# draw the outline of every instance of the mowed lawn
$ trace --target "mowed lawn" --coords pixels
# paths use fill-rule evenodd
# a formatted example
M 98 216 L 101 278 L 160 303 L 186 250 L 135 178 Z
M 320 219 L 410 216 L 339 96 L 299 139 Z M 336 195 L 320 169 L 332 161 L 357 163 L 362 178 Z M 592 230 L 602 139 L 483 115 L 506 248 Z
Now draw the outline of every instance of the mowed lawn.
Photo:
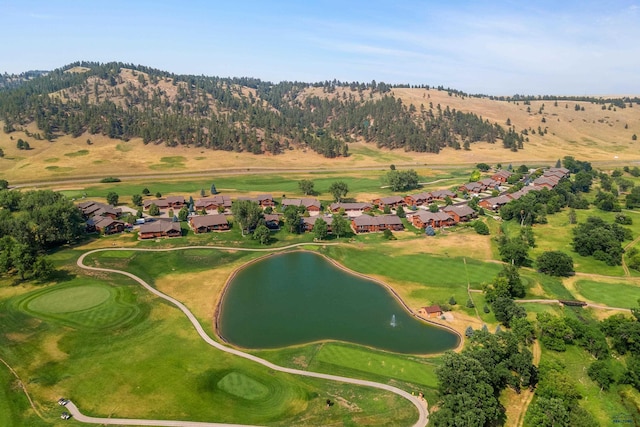
M 437 379 L 435 373 L 435 364 L 426 360 L 420 360 L 387 353 L 376 352 L 334 343 L 324 344 L 316 354 L 310 366 L 313 371 L 316 364 L 322 364 L 326 370 L 333 371 L 341 367 L 389 379 L 394 379 L 433 388 L 437 388 Z M 333 368 L 325 366 L 330 364 Z
M 608 306 L 624 308 L 637 307 L 640 296 L 640 286 L 632 284 L 622 283 L 612 283 L 600 282 L 589 280 L 578 280 L 575 284 L 577 291 L 586 299 L 595 303 L 603 304 Z
M 393 248 L 389 248 L 379 245 L 375 249 L 347 247 L 326 247 L 322 251 L 348 268 L 360 273 L 382 278 L 386 278 L 398 293 L 411 304 L 427 305 L 433 303 L 446 303 L 453 295 L 459 303 L 467 302 L 467 282 L 474 289 L 481 289 L 482 284 L 490 282 L 502 268 L 501 264 L 488 263 L 461 257 L 450 257 L 425 254 L 394 254 Z

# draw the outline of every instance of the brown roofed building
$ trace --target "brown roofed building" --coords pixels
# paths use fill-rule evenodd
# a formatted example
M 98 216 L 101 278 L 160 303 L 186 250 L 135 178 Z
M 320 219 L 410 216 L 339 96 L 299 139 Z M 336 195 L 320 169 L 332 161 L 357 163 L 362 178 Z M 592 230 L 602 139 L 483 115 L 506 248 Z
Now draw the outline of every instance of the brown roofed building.
M 500 196 L 488 198 L 483 199 L 478 202 L 478 206 L 482 207 L 482 208 L 491 210 L 496 211 L 500 209 L 503 206 L 508 203 L 513 199 L 507 195 L 500 195 Z
M 497 181 L 502 183 L 506 182 L 513 173 L 509 171 L 505 170 L 500 170 L 490 177 L 495 181 Z
M 211 215 L 194 215 L 189 218 L 189 223 L 194 232 L 198 234 L 207 232 L 216 231 L 224 231 L 229 230 L 230 227 L 227 219 L 225 215 L 221 214 L 215 214 Z
M 433 305 L 426 307 L 422 307 L 418 309 L 418 314 L 424 317 L 429 318 L 436 318 L 442 315 L 444 313 L 439 305 Z
M 158 220 L 151 222 L 146 222 L 140 226 L 139 235 L 139 239 L 146 239 L 164 237 L 180 237 L 182 233 L 179 222 Z
M 356 233 L 375 232 L 385 231 L 385 229 L 389 229 L 393 231 L 400 231 L 404 229 L 404 226 L 400 218 L 396 215 L 385 215 L 379 216 L 361 215 L 356 217 L 352 218 L 351 223 L 352 228 Z
M 391 209 L 396 207 L 405 205 L 404 197 L 398 196 L 389 196 L 385 197 L 377 198 L 373 200 L 373 204 L 378 205 L 379 209 L 384 209 L 388 205 Z
M 432 212 L 424 210 L 419 210 L 414 213 L 406 215 L 415 227 L 420 228 L 425 228 L 429 226 L 436 228 L 452 226 L 456 224 L 454 218 L 450 215 L 444 212 L 439 211 L 437 212 Z
M 237 200 L 248 200 L 253 201 L 259 204 L 263 209 L 270 206 L 272 207 L 276 205 L 271 194 L 260 194 L 256 196 L 242 196 L 237 198 Z
M 444 189 L 446 190 L 435 190 L 431 192 L 433 199 L 441 200 L 445 200 L 447 197 L 452 198 L 458 197 L 457 196 L 457 194 L 449 190 Z
M 424 192 L 411 195 L 407 195 L 404 199 L 407 206 L 421 206 L 425 204 L 432 203 L 433 197 L 430 192 Z
M 321 203 L 317 199 L 313 198 L 303 198 L 301 199 L 282 199 L 281 205 L 283 210 L 288 206 L 292 205 L 297 207 L 298 206 L 304 206 L 308 212 L 312 213 L 315 212 L 320 212 L 321 208 Z
M 461 222 L 465 222 L 469 221 L 477 216 L 477 213 L 470 207 L 466 204 L 461 204 L 459 205 L 455 205 L 445 206 L 442 211 L 452 216 L 456 223 Z
M 103 217 L 96 216 L 87 221 L 87 226 L 90 227 L 90 223 L 95 230 L 102 233 L 106 235 L 124 232 L 125 225 L 124 222 L 116 220 L 112 218 L 107 216 Z
M 226 210 L 231 208 L 232 204 L 230 197 L 225 195 L 215 195 L 210 197 L 200 198 L 194 202 L 194 208 L 199 211 L 203 209 L 208 212 L 213 211 L 217 212 L 221 208 Z
M 342 208 L 348 216 L 354 216 L 366 212 L 370 211 L 374 208 L 370 203 L 357 202 L 350 203 L 332 203 L 329 207 L 332 213 L 338 213 Z
M 323 216 L 319 216 L 303 217 L 302 222 L 304 230 L 309 232 L 313 230 L 315 224 L 318 219 L 321 218 L 326 222 L 328 232 L 331 233 L 332 231 L 331 226 L 332 228 L 333 217 L 329 215 L 325 215 Z

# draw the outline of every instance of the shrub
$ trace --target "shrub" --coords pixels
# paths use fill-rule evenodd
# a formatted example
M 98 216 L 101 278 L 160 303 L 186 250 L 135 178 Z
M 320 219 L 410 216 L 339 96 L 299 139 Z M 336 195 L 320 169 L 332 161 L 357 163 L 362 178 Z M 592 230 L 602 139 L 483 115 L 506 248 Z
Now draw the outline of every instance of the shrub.
M 108 183 L 121 182 L 121 179 L 116 177 L 106 177 L 102 179 L 99 181 L 102 183 Z
M 490 235 L 489 228 L 485 222 L 477 220 L 478 221 L 474 221 L 472 225 L 477 234 L 484 235 Z

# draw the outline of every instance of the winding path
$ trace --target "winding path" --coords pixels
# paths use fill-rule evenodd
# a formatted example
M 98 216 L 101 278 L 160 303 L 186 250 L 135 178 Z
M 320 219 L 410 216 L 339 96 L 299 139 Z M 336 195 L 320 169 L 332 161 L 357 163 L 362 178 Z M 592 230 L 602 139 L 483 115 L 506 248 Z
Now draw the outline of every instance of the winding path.
M 142 279 L 129 272 L 114 269 L 86 266 L 83 260 L 89 255 L 104 251 L 126 251 L 157 252 L 194 249 L 215 249 L 220 250 L 274 252 L 312 244 L 304 243 L 278 248 L 253 249 L 245 248 L 234 248 L 214 246 L 195 246 L 159 249 L 127 248 L 106 248 L 91 250 L 81 255 L 76 262 L 79 267 L 88 270 L 120 274 L 131 278 L 153 294 L 173 304 L 184 313 L 203 340 L 208 344 L 219 350 L 253 361 L 273 370 L 290 374 L 322 379 L 375 388 L 395 393 L 411 402 L 418 409 L 419 417 L 413 427 L 422 427 L 428 425 L 428 413 L 426 401 L 403 390 L 386 384 L 334 375 L 301 370 L 279 366 L 259 357 L 225 346 L 214 340 L 208 335 L 191 311 L 184 304 L 152 287 Z M 187 427 L 196 426 L 231 426 L 234 424 L 197 423 L 186 421 L 173 421 L 129 419 L 96 418 L 84 416 L 73 403 L 68 403 L 69 410 L 78 421 L 97 424 L 128 425 L 149 425 Z M 336 244 L 314 244 L 318 246 L 327 246 Z

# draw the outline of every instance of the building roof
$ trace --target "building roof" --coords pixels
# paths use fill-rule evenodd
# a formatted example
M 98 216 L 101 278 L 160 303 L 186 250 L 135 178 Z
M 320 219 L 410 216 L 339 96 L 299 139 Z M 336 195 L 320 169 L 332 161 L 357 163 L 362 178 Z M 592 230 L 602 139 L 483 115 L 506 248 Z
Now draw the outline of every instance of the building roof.
M 453 219 L 448 213 L 440 211 L 436 212 L 432 212 L 424 210 L 419 210 L 411 215 L 418 216 L 423 223 L 427 223 L 432 221 L 434 222 L 438 222 L 445 221 Z
M 432 305 L 430 306 L 421 308 L 428 314 L 439 313 L 440 313 L 443 311 L 439 305 Z
M 207 227 L 223 225 L 228 225 L 227 218 L 222 214 L 215 214 L 211 215 L 202 215 L 192 216 L 189 220 L 193 228 Z
M 445 212 L 455 212 L 459 217 L 471 216 L 475 214 L 475 211 L 470 207 L 466 204 L 462 204 L 458 205 L 453 205 L 447 206 L 442 209 Z
M 140 233 L 167 233 L 171 231 L 176 231 L 181 232 L 180 224 L 178 222 L 159 220 L 151 222 L 146 222 L 140 226 Z
M 392 225 L 402 225 L 401 219 L 396 215 L 384 215 L 378 216 L 362 215 L 357 217 L 352 220 L 356 226 L 369 226 Z
M 307 208 L 312 207 L 310 206 L 315 206 L 319 208 L 321 207 L 321 203 L 317 199 L 313 198 L 303 198 L 299 199 L 283 199 L 281 203 L 283 208 L 290 205 L 297 206 L 303 206 Z
M 406 196 L 409 197 L 416 201 L 424 200 L 428 200 L 432 198 L 432 193 L 428 192 L 421 192 L 423 193 L 412 194 L 414 195 L 410 195 Z
M 395 204 L 402 203 L 404 202 L 404 198 L 400 196 L 386 196 L 388 197 L 383 197 L 375 199 L 373 200 L 379 200 L 379 202 L 385 205 Z
M 201 198 L 195 201 L 195 208 L 203 208 L 207 206 L 214 205 L 218 206 L 231 207 L 232 203 L 230 197 L 225 195 L 215 195 L 207 197 Z
M 432 197 L 438 199 L 443 199 L 447 197 L 455 197 L 456 195 L 455 193 L 449 190 L 445 189 L 443 190 L 435 190 L 431 192 Z
M 305 225 L 314 225 L 317 220 L 317 219 L 322 218 L 329 226 L 332 225 L 333 219 L 333 217 L 329 215 L 325 215 L 321 216 L 320 215 L 316 216 L 308 217 L 303 217 L 302 220 Z
M 353 202 L 349 203 L 332 203 L 329 208 L 333 211 L 343 209 L 346 211 L 351 210 L 364 210 L 368 208 L 371 209 L 372 205 L 368 203 L 360 202 Z

